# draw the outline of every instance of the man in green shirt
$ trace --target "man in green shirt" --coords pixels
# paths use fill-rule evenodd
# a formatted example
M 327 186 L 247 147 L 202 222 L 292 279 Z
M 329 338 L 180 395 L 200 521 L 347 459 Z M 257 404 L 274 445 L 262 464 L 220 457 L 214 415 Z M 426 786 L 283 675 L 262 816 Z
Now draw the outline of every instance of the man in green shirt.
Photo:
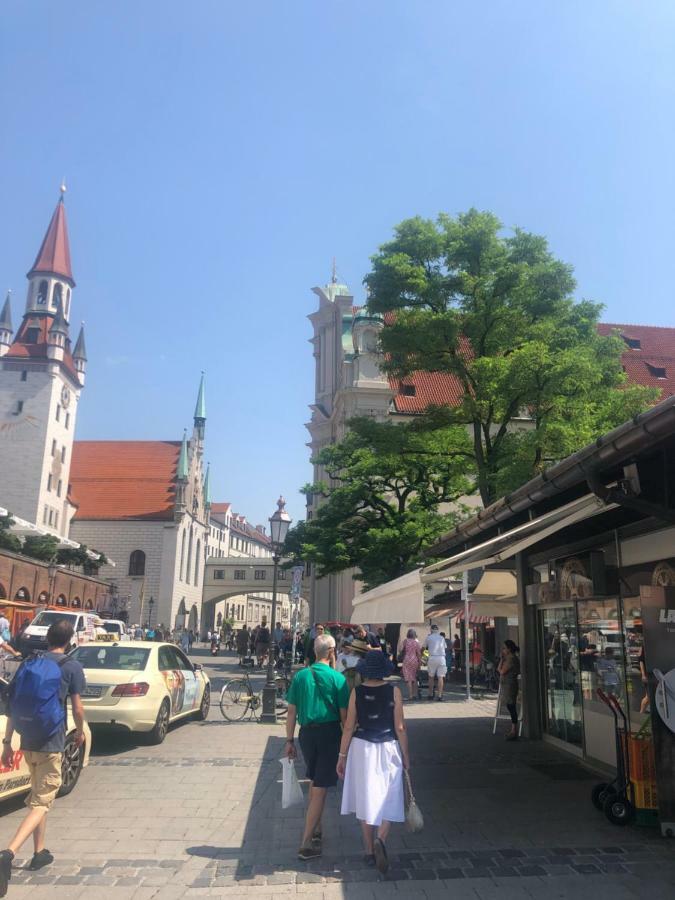
M 335 639 L 329 635 L 320 635 L 314 642 L 316 663 L 296 673 L 287 692 L 288 702 L 286 756 L 294 760 L 297 754 L 294 741 L 296 719 L 300 725 L 299 740 L 311 784 L 302 842 L 298 855 L 299 859 L 306 860 L 321 856 L 322 850 L 321 820 L 328 788 L 337 785 L 336 768 L 341 738 L 341 724 L 345 721 L 349 698 L 349 689 L 343 675 L 335 671 Z

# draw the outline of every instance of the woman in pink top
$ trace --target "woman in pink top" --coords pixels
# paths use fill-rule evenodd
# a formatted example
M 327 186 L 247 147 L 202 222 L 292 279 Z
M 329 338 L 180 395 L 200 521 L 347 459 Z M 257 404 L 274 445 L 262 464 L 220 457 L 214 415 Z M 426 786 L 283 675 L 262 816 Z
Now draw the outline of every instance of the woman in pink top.
M 399 655 L 399 659 L 402 663 L 402 676 L 408 687 L 409 700 L 418 699 L 418 687 L 417 676 L 421 663 L 421 648 L 415 630 L 411 628 L 408 630 L 406 638 L 400 646 Z

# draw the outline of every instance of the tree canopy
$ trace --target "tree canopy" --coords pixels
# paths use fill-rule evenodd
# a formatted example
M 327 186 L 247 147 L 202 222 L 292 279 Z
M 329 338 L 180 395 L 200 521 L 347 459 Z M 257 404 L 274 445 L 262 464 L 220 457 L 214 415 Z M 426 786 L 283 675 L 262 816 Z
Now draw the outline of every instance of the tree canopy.
M 571 267 L 552 256 L 545 238 L 517 229 L 507 236 L 495 215 L 473 209 L 454 218 L 442 213 L 436 221 L 415 217 L 397 225 L 393 239 L 381 247 L 365 280 L 370 292 L 368 307 L 372 313 L 392 314 L 382 333 L 383 366 L 391 374 L 402 377 L 418 371 L 449 373 L 459 381 L 463 398 L 459 406 L 430 409 L 426 421 L 436 433 L 441 425 L 463 425 L 468 431 L 472 443 L 474 476 L 483 504 L 487 505 L 560 459 L 639 412 L 656 399 L 656 391 L 628 384 L 621 365 L 622 340 L 617 336 L 601 337 L 596 328 L 603 305 L 584 300 L 576 302 L 572 295 L 575 285 Z
M 305 491 L 321 495 L 324 499 L 313 520 L 299 523 L 288 536 L 284 552 L 315 563 L 319 577 L 356 567 L 367 588 L 403 575 L 422 562 L 422 552 L 457 521 L 461 513 L 460 506 L 448 513 L 438 509 L 444 504 L 455 503 L 472 488 L 465 474 L 473 452 L 464 428 L 420 429 L 417 423 L 395 425 L 390 422 L 380 423 L 366 417 L 350 421 L 350 431 L 341 443 L 327 447 L 319 453 L 315 461 L 326 473 L 328 481 L 306 486 Z

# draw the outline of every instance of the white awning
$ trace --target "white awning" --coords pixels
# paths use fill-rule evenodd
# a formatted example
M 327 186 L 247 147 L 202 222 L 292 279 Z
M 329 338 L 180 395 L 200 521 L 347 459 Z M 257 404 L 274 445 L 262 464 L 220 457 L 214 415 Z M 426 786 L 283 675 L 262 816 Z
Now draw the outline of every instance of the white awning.
M 484 598 L 512 598 L 516 596 L 517 592 L 517 580 L 514 572 L 510 570 L 488 570 L 484 571 L 472 595 L 472 600 L 476 600 Z
M 470 549 L 424 568 L 421 574 L 423 582 L 435 581 L 440 577 L 447 577 L 464 571 L 487 566 L 510 558 L 554 533 L 580 521 L 615 508 L 617 504 L 606 504 L 594 494 L 589 494 L 560 508 L 529 521 Z
M 409 573 L 354 597 L 351 624 L 408 623 L 416 624 L 425 622 L 424 605 L 425 587 L 421 578 L 421 568 Z

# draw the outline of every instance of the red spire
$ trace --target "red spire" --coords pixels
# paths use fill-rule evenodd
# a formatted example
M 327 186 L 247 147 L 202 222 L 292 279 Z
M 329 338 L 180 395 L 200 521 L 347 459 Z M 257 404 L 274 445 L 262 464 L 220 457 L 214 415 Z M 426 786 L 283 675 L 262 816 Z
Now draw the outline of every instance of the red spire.
M 74 284 L 71 267 L 69 243 L 65 208 L 62 194 L 54 212 L 34 264 L 28 275 L 29 277 L 36 273 L 49 273 L 66 278 Z

